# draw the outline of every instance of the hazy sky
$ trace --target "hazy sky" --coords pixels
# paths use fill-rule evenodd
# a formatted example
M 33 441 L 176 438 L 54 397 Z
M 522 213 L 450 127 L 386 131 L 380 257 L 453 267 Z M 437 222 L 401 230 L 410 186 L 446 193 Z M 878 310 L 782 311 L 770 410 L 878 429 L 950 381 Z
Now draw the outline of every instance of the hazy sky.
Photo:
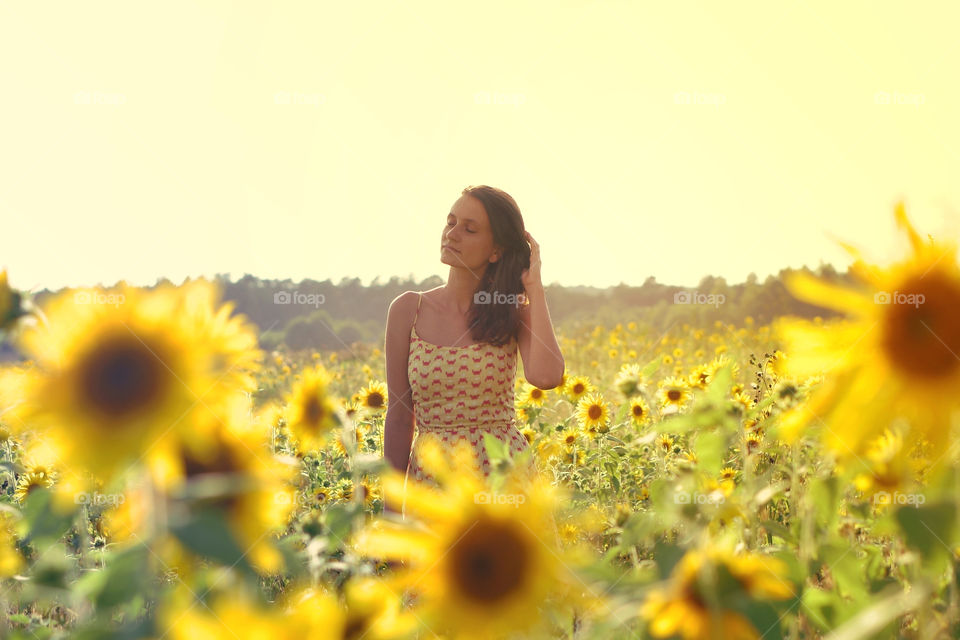
M 135 284 L 219 273 L 299 280 L 441 275 L 440 234 L 450 206 L 468 184 L 491 184 L 512 193 L 542 251 L 544 281 L 572 285 L 640 284 L 651 274 L 664 283 L 692 286 L 706 273 L 741 282 L 752 270 L 761 278 L 786 266 L 850 263 L 828 234 L 860 244 L 881 261 L 903 246 L 892 222 L 893 203 L 902 196 L 923 233 L 958 235 L 960 200 L 960 37 L 960 3 L 888 1 L 746 2 L 643 1 L 457 2 L 123 2 L 0 2 L 0 262 L 17 288 L 112 283 L 121 278 Z

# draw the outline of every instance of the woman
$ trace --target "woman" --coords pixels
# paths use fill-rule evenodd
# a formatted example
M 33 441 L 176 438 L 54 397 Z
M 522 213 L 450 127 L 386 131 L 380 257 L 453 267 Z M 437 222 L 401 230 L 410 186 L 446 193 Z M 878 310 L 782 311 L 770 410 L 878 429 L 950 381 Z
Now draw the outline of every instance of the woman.
M 392 301 L 388 312 L 385 343 L 386 370 L 389 402 L 384 427 L 384 456 L 394 468 L 421 481 L 432 481 L 418 457 L 419 447 L 426 438 L 434 438 L 448 452 L 460 443 L 468 444 L 485 477 L 490 471 L 482 433 L 490 433 L 506 443 L 514 456 L 529 446 L 514 424 L 514 397 L 517 351 L 521 355 L 526 381 L 545 390 L 559 386 L 565 365 L 550 319 L 540 275 L 540 247 L 526 230 L 515 199 L 499 189 L 484 185 L 465 188 L 448 215 L 441 237 L 441 261 L 450 267 L 446 285 L 424 292 L 405 292 Z

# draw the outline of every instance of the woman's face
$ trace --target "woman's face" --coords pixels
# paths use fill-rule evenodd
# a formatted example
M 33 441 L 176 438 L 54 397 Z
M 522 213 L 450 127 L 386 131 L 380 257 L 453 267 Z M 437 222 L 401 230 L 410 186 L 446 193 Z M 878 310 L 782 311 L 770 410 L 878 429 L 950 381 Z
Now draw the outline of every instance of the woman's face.
M 467 268 L 481 273 L 488 263 L 499 259 L 500 252 L 496 249 L 487 214 L 483 205 L 477 198 L 464 194 L 456 201 L 447 217 L 441 240 L 441 262 L 456 267 Z

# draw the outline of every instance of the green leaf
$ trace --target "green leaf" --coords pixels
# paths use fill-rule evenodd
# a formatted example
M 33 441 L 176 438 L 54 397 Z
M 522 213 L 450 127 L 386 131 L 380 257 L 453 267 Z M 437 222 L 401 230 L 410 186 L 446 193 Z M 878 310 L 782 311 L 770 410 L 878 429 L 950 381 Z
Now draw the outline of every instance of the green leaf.
M 645 365 L 641 371 L 641 380 L 646 381 L 658 370 L 662 362 L 660 357 L 655 358 Z
M 685 549 L 661 541 L 657 541 L 654 547 L 653 554 L 661 579 L 667 579 L 675 566 L 685 554 Z
M 491 463 L 492 463 L 496 460 L 508 458 L 510 457 L 507 452 L 506 443 L 490 433 L 484 433 L 483 436 L 488 457 Z
M 950 545 L 953 540 L 956 506 L 953 502 L 941 502 L 928 505 L 911 506 L 905 505 L 898 508 L 895 513 L 895 517 L 905 536 L 905 543 L 919 553 L 925 566 L 938 573 L 946 567 L 946 563 L 952 554 Z
M 98 609 L 110 608 L 129 600 L 143 591 L 147 585 L 148 567 L 147 560 L 148 550 L 141 544 L 108 556 L 104 560 L 106 567 L 102 570 L 88 573 L 83 578 L 88 582 L 87 593 Z
M 723 456 L 726 450 L 726 435 L 719 430 L 698 433 L 694 444 L 694 449 L 697 459 L 697 465 L 705 472 L 714 475 L 718 474 L 722 465 Z
M 185 547 L 197 554 L 217 561 L 228 566 L 236 566 L 249 573 L 255 573 L 245 557 L 245 550 L 241 549 L 221 512 L 217 509 L 206 509 L 197 513 L 193 513 L 181 521 L 171 522 L 170 530 Z
M 329 507 L 324 513 L 324 523 L 330 535 L 332 535 L 338 545 L 345 541 L 351 533 L 353 529 L 353 522 L 358 513 L 358 509 L 356 503 L 349 503 L 347 504 L 339 504 Z
M 24 522 L 27 531 L 25 539 L 31 542 L 48 539 L 58 540 L 68 530 L 73 520 L 75 512 L 63 513 L 54 508 L 52 491 L 43 487 L 37 487 L 29 492 L 24 502 L 23 510 Z

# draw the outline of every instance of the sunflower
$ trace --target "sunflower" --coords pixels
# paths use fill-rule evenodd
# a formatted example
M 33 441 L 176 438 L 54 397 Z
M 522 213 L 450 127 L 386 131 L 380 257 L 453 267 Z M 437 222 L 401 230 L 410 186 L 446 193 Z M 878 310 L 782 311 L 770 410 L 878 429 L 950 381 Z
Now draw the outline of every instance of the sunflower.
M 521 429 L 520 431 L 526 440 L 528 444 L 533 444 L 537 436 L 537 431 L 528 427 Z
M 578 421 L 582 429 L 596 428 L 599 431 L 607 426 L 610 414 L 609 406 L 605 401 L 601 394 L 595 392 L 582 397 L 578 403 L 576 411 Z
M 571 447 L 576 444 L 578 436 L 578 432 L 574 429 L 567 429 L 561 434 L 560 438 L 563 444 L 568 447 Z
M 285 401 L 286 413 L 286 424 L 295 443 L 302 452 L 312 452 L 324 447 L 331 432 L 342 424 L 337 405 L 329 392 L 330 375 L 321 364 L 304 371 L 302 379 L 295 384 Z
M 703 390 L 708 386 L 714 373 L 708 365 L 697 365 L 691 372 L 688 377 L 688 382 L 689 386 Z
M 202 599 L 183 582 L 158 605 L 157 625 L 162 631 L 160 635 L 176 640 L 199 639 L 203 640 L 275 638 L 279 640 L 291 640 L 299 638 L 316 638 L 320 640 L 331 640 L 349 637 L 348 632 L 347 616 L 333 595 L 317 589 L 299 588 L 285 593 L 279 606 L 271 607 L 261 602 L 257 596 L 237 583 L 211 594 L 205 592 Z
M 639 396 L 631 399 L 629 406 L 629 414 L 632 422 L 637 428 L 648 422 L 650 418 L 650 412 L 649 407 L 643 398 Z
M 8 511 L 0 511 L 0 578 L 7 578 L 18 574 L 25 568 L 26 564 L 16 547 L 15 523 L 13 514 Z
M 642 372 L 640 366 L 636 364 L 626 364 L 621 367 L 614 381 L 614 385 L 624 396 L 629 398 L 637 393 L 642 383 Z
M 359 401 L 363 409 L 369 414 L 379 413 L 385 410 L 387 405 L 387 387 L 383 382 L 377 381 L 371 381 L 368 385 L 361 390 L 359 394 Z
M 564 391 L 566 395 L 572 402 L 577 403 L 585 395 L 595 390 L 594 386 L 586 376 L 572 376 L 568 381 Z
M 525 383 L 520 398 L 520 404 L 523 406 L 531 406 L 542 407 L 547 394 L 544 390 L 530 384 Z
M 863 286 L 858 289 L 844 288 L 798 272 L 785 282 L 795 297 L 844 312 L 847 320 L 831 326 L 818 326 L 798 321 L 781 321 L 776 328 L 788 357 L 776 363 L 789 374 L 800 378 L 829 371 L 828 380 L 816 390 L 807 403 L 783 415 L 783 437 L 793 440 L 808 423 L 825 427 L 820 437 L 841 460 L 863 458 L 874 440 L 899 420 L 908 422 L 904 452 L 925 438 L 938 453 L 932 465 L 940 470 L 949 447 L 951 419 L 960 405 L 960 358 L 960 320 L 955 312 L 960 304 L 960 275 L 954 243 L 924 242 L 907 218 L 903 202 L 895 206 L 895 218 L 908 236 L 913 252 L 907 259 L 885 268 L 865 264 L 856 249 L 845 247 L 857 258 L 850 269 Z
M 756 554 L 734 555 L 717 547 L 703 551 L 688 551 L 673 569 L 667 587 L 653 587 L 641 608 L 640 615 L 648 621 L 650 633 L 655 637 L 679 636 L 685 640 L 706 640 L 713 637 L 728 638 L 757 638 L 761 635 L 745 616 L 727 605 L 741 601 L 745 595 L 755 600 L 783 600 L 794 596 L 794 588 L 784 577 L 787 570 L 786 564 L 778 558 Z
M 854 483 L 857 489 L 872 498 L 879 492 L 889 492 L 897 490 L 917 479 L 919 467 L 924 461 L 916 458 L 908 458 L 904 449 L 904 440 L 901 431 L 889 429 L 869 443 L 864 456 L 868 465 L 868 469 L 856 475 Z
M 658 394 L 660 401 L 661 408 L 668 407 L 672 407 L 678 409 L 684 405 L 690 397 L 691 393 L 690 389 L 685 380 L 677 377 L 671 377 L 664 380 L 659 383 Z
M 664 454 L 669 453 L 672 449 L 674 445 L 674 439 L 670 436 L 666 434 L 662 434 L 656 440 L 658 449 L 660 449 Z
M 460 472 L 454 465 L 436 465 L 431 471 L 443 480 L 443 493 L 418 483 L 405 483 L 402 475 L 389 468 L 382 477 L 386 501 L 416 515 L 417 526 L 399 525 L 381 519 L 367 526 L 352 540 L 356 549 L 365 555 L 405 560 L 410 570 L 405 578 L 421 602 L 418 616 L 433 630 L 459 638 L 488 638 L 504 632 L 533 633 L 545 618 L 529 612 L 576 598 L 580 590 L 563 560 L 556 535 L 556 525 L 551 513 L 560 503 L 559 489 L 537 478 L 522 483 L 521 476 L 509 475 L 502 490 L 493 495 L 481 475 Z
M 14 495 L 14 499 L 19 503 L 22 503 L 29 493 L 38 487 L 49 488 L 53 486 L 56 480 L 57 474 L 55 470 L 48 465 L 40 463 L 27 464 L 23 474 L 18 478 Z
M 283 566 L 282 555 L 268 543 L 268 534 L 285 526 L 294 505 L 295 491 L 292 484 L 297 468 L 273 456 L 270 448 L 268 436 L 249 416 L 248 400 L 241 396 L 219 415 L 209 411 L 205 418 L 209 424 L 200 425 L 214 434 L 211 447 L 194 450 L 185 447 L 170 476 L 179 480 L 170 488 L 170 496 L 177 501 L 184 500 L 194 487 L 198 489 L 211 478 L 231 479 L 229 492 L 186 500 L 190 509 L 215 509 L 223 515 L 239 546 L 249 550 L 248 555 L 254 567 L 264 572 L 275 571 Z
M 21 350 L 33 358 L 39 367 L 25 378 L 25 399 L 16 416 L 43 431 L 43 452 L 66 467 L 84 469 L 105 482 L 129 464 L 144 458 L 152 467 L 175 453 L 179 442 L 205 438 L 195 425 L 196 415 L 222 403 L 230 395 L 254 388 L 252 375 L 261 357 L 254 328 L 241 317 L 229 317 L 233 304 L 216 307 L 217 289 L 204 279 L 177 286 L 162 285 L 151 291 L 123 285 L 114 290 L 64 290 L 44 306 L 45 323 L 27 328 L 18 339 Z

